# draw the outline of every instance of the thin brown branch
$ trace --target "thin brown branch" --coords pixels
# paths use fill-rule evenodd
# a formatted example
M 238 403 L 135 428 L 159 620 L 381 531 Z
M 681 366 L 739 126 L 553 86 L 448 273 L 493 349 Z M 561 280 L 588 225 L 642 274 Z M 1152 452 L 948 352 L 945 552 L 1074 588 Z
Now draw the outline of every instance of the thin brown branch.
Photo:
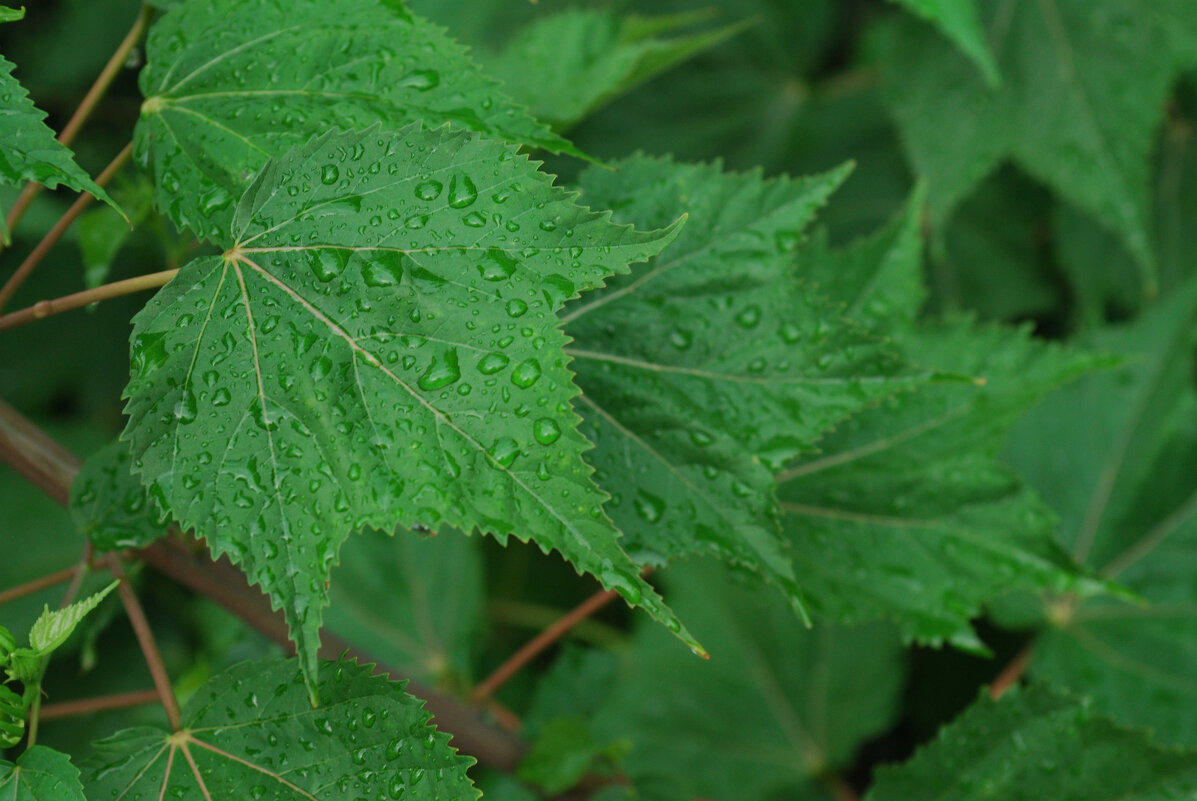
M 176 534 L 162 539 L 136 554 L 165 575 L 220 604 L 270 640 L 286 648 L 292 647 L 281 612 L 271 610 L 268 598 L 247 584 L 244 574 L 224 558 L 215 562 L 204 548 L 187 548 Z M 67 506 L 71 483 L 81 464 L 77 458 L 0 399 L 0 459 L 63 506 Z M 527 746 L 518 738 L 485 722 L 477 711 L 467 706 L 455 697 L 410 680 L 406 691 L 426 701 L 426 708 L 434 714 L 433 723 L 453 737 L 455 747 L 476 758 L 484 765 L 506 772 L 513 772 L 522 759 Z M 320 656 L 334 659 L 347 649 L 362 662 L 378 664 L 378 670 L 397 680 L 406 678 L 401 672 L 389 668 L 334 635 L 325 632 Z
M 92 195 L 84 193 L 80 195 L 18 267 L 0 289 L 0 310 L 6 305 L 13 295 L 74 222 L 91 203 L 94 199 Z M 128 143 L 96 179 L 97 186 L 105 186 L 128 161 L 132 153 L 132 143 Z
M 76 566 L 54 572 L 9 589 L 0 592 L 0 605 L 37 592 L 41 590 L 72 579 L 78 570 Z
M 60 608 L 64 608 L 73 603 L 92 565 L 94 550 L 93 544 L 89 540 L 84 547 L 79 564 L 74 567 L 75 573 L 60 603 Z
M 1034 646 L 1034 640 L 1022 648 L 997 676 L 991 684 L 989 688 L 990 697 L 994 700 L 1000 699 L 1008 690 L 1019 682 L 1029 666 Z
M 0 316 L 0 331 L 26 324 L 43 318 L 83 307 L 96 302 L 163 286 L 177 274 L 179 270 L 167 270 L 111 283 L 51 300 L 44 300 L 24 309 Z
M 129 620 L 134 630 L 145 661 L 153 679 L 156 692 L 166 712 L 172 731 L 178 732 L 182 727 L 180 709 L 155 640 L 137 596 L 127 579 L 115 554 L 110 554 L 107 561 L 109 569 L 119 581 L 118 592 Z
M 620 596 L 615 591 L 603 590 L 596 593 L 539 633 L 518 650 L 485 679 L 474 688 L 470 696 L 470 702 L 476 706 L 480 705 L 493 695 L 498 689 L 530 662 L 549 647 L 560 639 L 571 629 Z
M 77 134 L 126 62 L 130 53 L 143 36 L 149 25 L 154 9 L 144 3 L 133 25 L 102 70 L 97 78 L 58 137 L 58 141 L 64 145 L 69 145 Z M 9 212 L 6 222 L 9 231 L 13 230 L 33 200 L 43 187 L 39 183 L 29 183 L 23 190 Z
M 156 689 L 148 689 L 75 700 L 45 705 L 40 712 L 40 719 L 44 721 L 53 719 L 85 715 L 97 712 L 131 707 L 155 703 L 160 699 Z

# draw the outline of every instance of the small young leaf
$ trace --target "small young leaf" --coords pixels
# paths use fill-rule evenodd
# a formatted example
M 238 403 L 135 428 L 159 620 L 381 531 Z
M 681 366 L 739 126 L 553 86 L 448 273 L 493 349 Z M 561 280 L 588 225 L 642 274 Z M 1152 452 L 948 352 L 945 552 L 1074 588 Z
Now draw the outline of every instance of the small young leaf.
M 688 637 L 623 551 L 581 454 L 589 448 L 569 404 L 576 395 L 555 313 L 567 299 L 665 248 L 680 226 L 644 234 L 581 207 L 508 145 L 445 127 L 429 132 L 416 125 L 403 130 L 329 133 L 269 164 L 242 198 L 234 222 L 235 243 L 221 256 L 193 260 L 134 320 L 127 434 L 141 476 L 184 528 L 194 528 L 216 554 L 227 554 L 284 609 L 306 673 L 312 679 L 328 575 L 341 544 L 355 528 L 446 524 L 529 540 L 562 556 Z
M 71 151 L 56 140 L 53 132 L 44 123 L 45 113 L 35 107 L 24 89 L 12 74 L 15 66 L 0 55 L 0 182 L 11 184 L 33 181 L 52 188 L 61 184 L 80 192 L 87 192 L 110 205 L 120 213 L 119 207 L 75 162 Z M 6 245 L 10 243 L 9 233 L 2 216 L 0 216 L 0 240 Z
M 0 792 L 7 801 L 86 801 L 79 777 L 81 772 L 72 764 L 69 756 L 45 746 L 35 745 L 22 753 L 15 763 L 0 760 Z
M 109 593 L 118 586 L 119 581 L 114 581 L 102 590 L 81 601 L 72 604 L 64 608 L 52 611 L 47 608 L 31 628 L 29 637 L 31 648 L 41 656 L 45 656 L 66 642 L 80 621 L 98 606 Z
M 333 128 L 363 128 L 378 122 L 392 129 L 422 119 L 431 127 L 447 121 L 512 142 L 578 154 L 573 148 L 505 97 L 496 82 L 471 63 L 466 51 L 439 28 L 407 11 L 398 0 L 295 0 L 281 5 L 267 0 L 192 0 L 169 12 L 153 26 L 146 47 L 148 63 L 139 80 L 146 99 L 135 132 L 136 158 L 152 169 L 157 184 L 159 208 L 180 227 L 189 227 L 202 238 L 225 240 L 234 203 L 268 159 Z
M 1197 790 L 1197 753 L 1157 748 L 1143 733 L 1121 729 L 1095 716 L 1086 705 L 1037 687 L 1022 691 L 1014 690 L 997 702 L 984 696 L 903 766 L 882 767 L 865 801 L 905 801 L 917 798 L 934 798 L 943 801 L 1038 801 L 1049 798 L 1082 801 L 1152 801 L 1193 797 Z
M 129 729 L 96 744 L 97 753 L 86 766 L 88 788 L 94 798 L 195 798 L 210 801 L 242 801 L 247 798 L 287 801 L 348 801 L 359 798 L 402 798 L 408 801 L 471 801 L 479 796 L 465 772 L 474 760 L 458 755 L 445 734 L 428 725 L 430 716 L 420 700 L 403 691 L 404 684 L 371 674 L 370 667 L 344 661 L 327 663 L 317 690 L 321 707 L 311 707 L 302 675 L 294 660 L 269 659 L 236 665 L 200 687 L 183 711 L 183 729 L 174 733 L 148 727 Z
M 16 9 L 4 6 L 0 6 L 0 23 L 22 20 L 25 14 L 25 8 L 23 7 Z
M 157 501 L 131 471 L 131 459 L 128 443 L 112 441 L 85 462 L 72 484 L 69 506 L 73 518 L 78 528 L 99 551 L 106 551 L 127 548 L 142 548 L 167 533 L 169 517 L 160 510 Z

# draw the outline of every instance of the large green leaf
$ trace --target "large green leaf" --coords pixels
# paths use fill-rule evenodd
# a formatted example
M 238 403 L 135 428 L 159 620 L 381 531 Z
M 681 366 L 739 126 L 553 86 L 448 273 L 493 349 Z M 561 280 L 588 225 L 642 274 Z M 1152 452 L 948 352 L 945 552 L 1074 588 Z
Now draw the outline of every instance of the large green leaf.
M 35 745 L 22 753 L 15 764 L 0 759 L 0 793 L 10 801 L 85 801 L 83 787 L 79 779 L 80 770 L 72 764 L 69 756 L 44 746 Z
M 119 210 L 110 197 L 75 162 L 71 150 L 57 141 L 53 132 L 44 122 L 46 114 L 35 107 L 25 90 L 13 75 L 15 65 L 0 55 L 0 182 L 13 185 L 32 180 L 51 188 L 61 184 L 77 191 L 89 193 Z M 6 245 L 10 243 L 9 231 L 0 215 L 0 240 Z
M 998 68 L 990 51 L 975 0 L 893 0 L 919 16 L 933 23 L 975 64 L 992 88 L 1000 83 Z
M 637 632 L 625 668 L 610 683 L 612 698 L 599 709 L 594 727 L 605 739 L 631 738 L 634 745 L 626 760 L 628 773 L 637 784 L 649 777 L 663 776 L 683 783 L 688 796 L 725 801 L 820 797 L 817 778 L 826 771 L 845 768 L 864 741 L 884 730 L 894 720 L 904 679 L 902 652 L 896 630 L 884 625 L 849 628 L 822 626 L 806 630 L 774 595 L 730 585 L 726 574 L 711 565 L 695 563 L 672 567 L 665 575 L 670 595 L 712 652 L 710 662 L 690 659 L 657 631 L 644 627 Z
M 1149 240 L 1148 184 L 1149 156 L 1169 86 L 1180 69 L 1197 61 L 1197 7 L 1184 0 L 1164 0 L 1145 6 L 1135 0 L 1044 0 L 1040 2 L 986 3 L 983 15 L 994 45 L 1003 82 L 1000 89 L 992 90 L 949 44 L 919 25 L 900 25 L 884 63 L 891 102 L 916 171 L 929 181 L 932 212 L 939 220 L 1002 160 L 1010 158 L 1118 232 L 1151 280 L 1155 260 Z
M 361 650 L 407 676 L 422 682 L 453 688 L 465 687 L 470 675 L 471 649 L 483 618 L 483 589 L 482 562 L 477 538 L 444 533 L 431 537 L 416 537 L 402 530 L 393 535 L 367 530 L 344 553 L 340 565 L 333 570 L 326 626 Z
M 737 32 L 742 27 L 736 25 L 668 39 L 657 37 L 694 21 L 693 15 L 620 19 L 608 11 L 569 10 L 539 19 L 519 31 L 496 56 L 483 60 L 487 71 L 502 81 L 514 99 L 527 105 L 537 117 L 566 128 L 605 103 L 667 69 Z
M 984 696 L 903 767 L 883 767 L 865 801 L 905 801 L 917 798 L 934 798 L 943 801 L 1038 801 L 1049 798 L 1058 801 L 1159 801 L 1193 797 L 1197 792 L 1197 753 L 1172 751 L 1156 747 L 1143 733 L 1121 729 L 1098 717 L 1086 705 L 1039 688 L 1013 692 L 996 702 Z
M 285 612 L 308 675 L 313 677 L 326 581 L 342 541 L 356 528 L 446 524 L 534 541 L 547 551 L 550 547 L 677 630 L 679 626 L 621 549 L 581 453 L 589 449 L 570 406 L 575 394 L 556 312 L 567 299 L 665 248 L 679 228 L 643 234 L 579 206 L 510 146 L 444 127 L 429 132 L 416 125 L 403 130 L 330 133 L 269 164 L 246 193 L 233 223 L 234 244 L 221 256 L 194 260 L 134 318 L 127 434 L 141 476 L 184 528 L 204 537 L 215 554 L 227 553 Z
M 908 638 L 932 642 L 949 640 L 961 647 L 982 649 L 969 622 L 988 600 L 1011 586 L 1072 588 L 1076 576 L 1069 559 L 1055 543 L 1052 515 L 995 456 L 1011 423 L 1042 395 L 1095 365 L 1094 357 L 1035 342 L 1026 331 L 959 320 L 918 325 L 913 314 L 921 299 L 918 196 L 907 211 L 879 234 L 842 251 L 818 250 L 809 267 L 809 275 L 856 320 L 891 336 L 912 356 L 945 372 L 974 377 L 977 383 L 938 383 L 892 399 L 849 420 L 820 443 L 822 450 L 779 474 L 784 528 L 794 547 L 796 569 L 815 611 L 835 619 L 853 621 L 893 617 Z M 1095 589 L 1089 581 L 1078 588 Z
M 771 473 L 812 445 L 829 427 L 874 402 L 916 383 L 877 342 L 798 280 L 796 266 L 803 229 L 846 175 L 846 169 L 804 180 L 724 173 L 716 166 L 679 165 L 664 159 L 637 157 L 618 164 L 618 173 L 593 169 L 581 178 L 585 198 L 636 224 L 653 226 L 683 208 L 692 221 L 667 253 L 567 307 L 563 319 L 578 344 L 570 349 L 583 393 L 578 409 L 596 449 L 590 456 L 601 486 L 613 495 L 608 508 L 640 561 L 657 565 L 693 554 L 716 555 L 774 582 L 800 610 L 799 584 L 777 529 Z
M 294 660 L 272 659 L 241 663 L 209 681 L 190 700 L 183 712 L 183 729 L 174 733 L 151 727 L 130 728 L 96 744 L 96 755 L 88 761 L 86 784 L 93 798 L 175 798 L 181 801 L 241 801 L 246 798 L 268 801 L 352 801 L 359 798 L 450 799 L 466 801 L 479 796 L 465 772 L 473 760 L 459 756 L 449 745 L 449 736 L 428 725 L 431 714 L 423 709 L 423 702 L 403 691 L 404 684 L 371 674 L 370 667 L 344 661 L 328 663 L 318 688 L 320 708 L 310 706 L 303 677 Z
M 1043 612 L 1053 626 L 1039 642 L 1031 671 L 1093 698 L 1096 708 L 1124 723 L 1152 726 L 1162 741 L 1197 745 L 1197 719 L 1190 713 L 1197 701 L 1193 667 L 1197 660 L 1197 478 L 1197 399 L 1192 374 L 1197 328 L 1197 287 L 1192 284 L 1133 324 L 1094 331 L 1082 341 L 1090 347 L 1124 355 L 1130 363 L 1116 372 L 1090 377 L 1047 400 L 1014 428 L 1008 452 L 1011 461 L 1059 514 L 1061 538 L 1077 558 L 1136 593 L 1145 602 L 1120 604 L 1112 600 L 1047 599 Z
M 577 152 L 504 96 L 495 81 L 479 71 L 462 48 L 438 27 L 408 12 L 399 0 L 299 0 L 282 4 L 261 0 L 193 0 L 167 13 L 152 29 L 147 44 L 148 65 L 139 78 L 145 101 L 135 135 L 137 159 L 152 169 L 157 185 L 159 206 L 177 225 L 190 227 L 202 237 L 224 240 L 229 230 L 233 204 L 267 160 L 331 128 L 362 128 L 378 121 L 392 128 L 421 119 L 432 125 L 449 122 L 514 142 L 568 152 Z

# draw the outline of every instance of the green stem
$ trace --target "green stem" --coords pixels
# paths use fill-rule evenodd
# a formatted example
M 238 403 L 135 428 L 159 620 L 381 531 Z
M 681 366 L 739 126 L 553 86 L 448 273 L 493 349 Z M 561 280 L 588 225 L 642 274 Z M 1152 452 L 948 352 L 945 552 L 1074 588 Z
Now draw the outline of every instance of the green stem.
M 0 315 L 0 331 L 9 329 L 57 314 L 86 306 L 92 303 L 163 286 L 167 283 L 179 272 L 175 269 L 149 274 L 111 283 L 51 300 L 44 300 L 24 309 L 4 315 Z

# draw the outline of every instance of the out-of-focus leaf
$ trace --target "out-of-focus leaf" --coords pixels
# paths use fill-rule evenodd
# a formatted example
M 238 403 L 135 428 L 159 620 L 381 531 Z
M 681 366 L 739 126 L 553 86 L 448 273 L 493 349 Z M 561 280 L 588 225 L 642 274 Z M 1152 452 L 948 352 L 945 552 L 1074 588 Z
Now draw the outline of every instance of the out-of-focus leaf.
M 501 81 L 514 100 L 529 107 L 534 116 L 564 129 L 610 100 L 675 65 L 739 32 L 744 26 L 733 24 L 715 30 L 662 39 L 658 34 L 671 33 L 694 22 L 694 14 L 654 18 L 631 18 L 624 20 L 607 11 L 569 10 L 539 19 L 521 30 L 496 56 L 482 60 L 485 69 Z
M 368 529 L 345 549 L 340 565 L 331 572 L 330 606 L 325 618 L 327 627 L 372 657 L 419 681 L 451 687 L 464 687 L 470 675 L 470 652 L 483 615 L 483 578 L 478 539 L 449 532 L 423 539 L 401 530 L 393 536 Z
M 167 13 L 152 28 L 146 47 L 148 64 L 139 77 L 145 99 L 135 133 L 136 158 L 154 174 L 158 206 L 177 226 L 190 228 L 202 237 L 222 241 L 228 236 L 234 203 L 268 160 L 332 128 L 351 129 L 381 123 L 392 129 L 422 119 L 431 127 L 448 122 L 513 142 L 578 154 L 576 150 L 506 98 L 499 89 L 440 28 L 408 12 L 402 4 L 388 0 L 298 0 L 281 5 L 263 0 L 192 0 Z
M 1158 801 L 1193 797 L 1197 792 L 1197 753 L 1166 750 L 1156 746 L 1141 732 L 1121 729 L 1095 715 L 1089 706 L 1037 687 L 1022 691 L 1014 690 L 997 702 L 983 697 L 905 765 L 882 768 L 864 801 L 905 801 L 918 798 L 935 798 L 944 801 L 1037 801 L 1048 798 L 1082 801 Z
M 167 532 L 169 516 L 164 514 L 146 488 L 131 471 L 131 459 L 128 444 L 120 441 L 112 441 L 85 462 L 72 485 L 69 508 L 78 528 L 99 551 L 144 547 Z
M 900 4 L 913 13 L 932 23 L 974 63 L 992 88 L 1000 84 L 1000 74 L 986 40 L 986 33 L 981 24 L 976 0 L 891 0 Z
M 127 220 L 110 208 L 102 207 L 83 212 L 76 224 L 77 237 L 84 268 L 84 284 L 91 289 L 106 282 L 114 259 L 132 232 L 132 226 L 142 225 L 152 211 L 154 187 L 139 171 L 132 180 L 122 183 L 113 189 L 113 195 L 128 216 Z
M 1197 8 L 1184 0 L 1163 0 L 1146 9 L 1135 0 L 1047 0 L 1040 2 L 986 4 L 984 14 L 988 35 L 1001 41 L 995 48 L 1003 83 L 992 90 L 953 47 L 922 26 L 911 24 L 897 26 L 883 62 L 892 106 L 917 173 L 929 182 L 931 208 L 937 223 L 1003 160 L 1010 158 L 1072 202 L 1096 215 L 1120 235 L 1141 265 L 1145 287 L 1155 284 L 1155 256 L 1150 242 L 1148 204 L 1149 155 L 1168 89 L 1180 69 L 1197 62 Z
M 1081 340 L 1087 347 L 1122 355 L 1130 362 L 1115 372 L 1090 377 L 1049 398 L 1014 427 L 1007 453 L 1011 462 L 1060 515 L 1060 536 L 1076 557 L 1138 595 L 1143 603 L 1047 598 L 1042 613 L 1052 625 L 1035 650 L 1031 672 L 1092 698 L 1096 709 L 1124 724 L 1152 727 L 1162 742 L 1197 745 L 1197 721 L 1191 713 L 1197 691 L 1192 665 L 1197 664 L 1197 520 L 1197 396 L 1193 384 L 1194 345 L 1197 341 L 1197 285 L 1191 284 L 1131 324 L 1092 331 Z
M 741 175 L 721 172 L 717 165 L 679 165 L 669 160 L 638 157 L 619 163 L 617 172 L 592 169 L 580 181 L 587 202 L 616 210 L 617 218 L 650 226 L 683 208 L 691 217 L 687 228 L 665 254 L 566 308 L 563 319 L 577 346 L 569 348 L 583 393 L 578 407 L 596 451 L 589 456 L 601 486 L 613 495 L 607 507 L 637 559 L 657 565 L 695 554 L 714 555 L 754 573 L 777 586 L 801 613 L 800 585 L 778 533 L 770 473 L 812 445 L 828 428 L 880 399 L 924 380 L 904 368 L 883 346 L 797 279 L 803 230 L 846 174 L 844 169 L 810 179 L 762 179 L 759 173 Z
M 845 767 L 864 740 L 884 730 L 894 720 L 905 672 L 897 631 L 883 624 L 849 629 L 823 625 L 806 630 L 774 595 L 728 584 L 728 575 L 711 564 L 693 563 L 673 567 L 665 574 L 670 598 L 711 651 L 710 662 L 694 660 L 659 632 L 643 627 L 638 630 L 624 670 L 613 683 L 611 699 L 601 707 L 594 726 L 600 738 L 631 738 L 633 746 L 624 763 L 635 784 L 662 775 L 682 784 L 687 797 L 746 800 L 807 796 L 824 770 Z
M 25 9 L 23 6 L 16 9 L 4 6 L 0 6 L 0 23 L 21 20 L 25 14 Z
M 370 668 L 346 661 L 327 663 L 318 690 L 320 706 L 314 709 L 305 690 L 304 677 L 294 660 L 273 659 L 242 663 L 226 671 L 199 690 L 183 711 L 183 728 L 175 733 L 149 727 L 130 728 L 96 744 L 96 755 L 86 764 L 86 785 L 94 798 L 194 798 L 212 801 L 240 801 L 251 798 L 303 801 L 387 797 L 426 801 L 449 799 L 468 801 L 479 797 L 465 771 L 474 760 L 459 756 L 448 742 L 450 738 L 427 724 L 431 716 L 420 701 L 402 690 L 404 685 L 371 674 Z
M 627 748 L 627 742 L 603 742 L 595 737 L 587 721 L 573 716 L 554 719 L 541 726 L 538 737 L 533 741 L 518 769 L 519 777 L 549 794 L 558 794 L 574 786 L 586 775 L 594 772 L 605 762 L 616 760 Z
M 193 529 L 217 555 L 227 554 L 283 608 L 307 675 L 313 680 L 326 583 L 343 541 L 356 529 L 449 525 L 537 542 L 660 619 L 697 648 L 623 550 L 581 453 L 589 449 L 570 405 L 576 394 L 556 313 L 568 299 L 664 249 L 681 227 L 642 233 L 578 205 L 511 145 L 445 127 L 429 131 L 416 124 L 400 131 L 330 132 L 270 163 L 244 193 L 224 255 L 193 260 L 134 318 L 126 437 L 142 480 L 184 529 Z

